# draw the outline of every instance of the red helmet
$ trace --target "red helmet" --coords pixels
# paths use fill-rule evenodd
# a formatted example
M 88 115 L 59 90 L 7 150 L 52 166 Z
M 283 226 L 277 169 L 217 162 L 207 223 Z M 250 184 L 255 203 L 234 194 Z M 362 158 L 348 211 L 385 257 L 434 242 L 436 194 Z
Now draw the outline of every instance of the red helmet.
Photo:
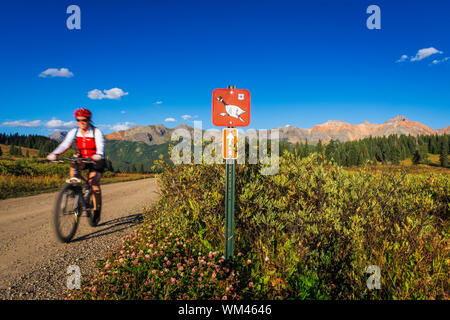
M 89 110 L 84 108 L 79 108 L 81 109 L 77 109 L 74 113 L 74 116 L 77 117 L 85 117 L 90 119 L 92 115 L 92 114 Z

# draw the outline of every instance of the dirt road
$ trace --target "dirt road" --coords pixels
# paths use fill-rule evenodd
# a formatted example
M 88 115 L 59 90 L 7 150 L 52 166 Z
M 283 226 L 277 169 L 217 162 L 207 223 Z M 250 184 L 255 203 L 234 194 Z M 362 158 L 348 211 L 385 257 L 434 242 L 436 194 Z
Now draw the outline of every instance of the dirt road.
M 146 179 L 135 181 L 111 184 L 102 186 L 103 198 L 103 204 L 101 221 L 97 227 L 90 227 L 86 218 L 82 218 L 75 236 L 69 244 L 60 243 L 56 238 L 52 221 L 52 214 L 56 193 L 50 193 L 15 199 L 0 200 L 0 299 L 61 299 L 66 289 L 67 280 L 70 275 L 66 274 L 69 265 L 79 265 L 82 278 L 95 273 L 95 260 L 104 258 L 106 254 L 121 244 L 120 238 L 131 232 L 131 228 L 142 221 L 142 209 L 146 206 L 150 206 L 158 197 L 157 179 Z

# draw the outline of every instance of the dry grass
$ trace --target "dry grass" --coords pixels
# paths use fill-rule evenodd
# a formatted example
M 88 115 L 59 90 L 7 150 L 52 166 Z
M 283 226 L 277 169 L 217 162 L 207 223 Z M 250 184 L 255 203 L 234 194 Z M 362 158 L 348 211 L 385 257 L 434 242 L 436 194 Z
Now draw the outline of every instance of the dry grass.
M 433 154 L 429 154 L 430 164 L 423 164 L 413 165 L 411 159 L 406 159 L 401 161 L 399 165 L 386 164 L 384 165 L 380 163 L 376 165 L 368 165 L 364 166 L 366 170 L 374 174 L 382 174 L 398 172 L 402 173 L 413 174 L 437 174 L 450 175 L 450 168 L 445 168 L 440 166 L 439 155 Z M 354 167 L 343 168 L 351 172 L 359 172 L 363 166 L 353 166 Z
M 10 145 L 0 144 L 0 148 L 2 152 L 2 158 L 19 159 L 24 157 L 22 157 L 10 156 L 9 153 Z M 39 150 L 35 149 L 28 148 L 24 147 L 19 147 L 22 149 L 22 153 L 25 157 L 27 150 L 29 153 L 30 157 L 37 157 L 38 155 Z
M 24 176 L 4 175 L 0 175 L 0 199 L 12 198 L 26 196 L 55 191 L 60 188 L 66 179 L 67 178 L 62 178 L 57 175 L 45 176 Z M 104 177 L 102 180 L 102 184 L 106 184 L 144 179 L 153 177 L 155 175 L 149 174 L 127 174 L 122 173 L 109 177 Z

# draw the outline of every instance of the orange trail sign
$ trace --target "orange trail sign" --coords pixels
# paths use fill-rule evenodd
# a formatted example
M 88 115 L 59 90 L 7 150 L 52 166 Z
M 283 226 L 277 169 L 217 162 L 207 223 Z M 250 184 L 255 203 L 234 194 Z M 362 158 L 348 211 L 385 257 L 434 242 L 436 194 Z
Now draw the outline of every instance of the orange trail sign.
M 212 110 L 212 121 L 215 126 L 234 127 L 247 127 L 250 123 L 250 92 L 245 89 L 238 89 L 231 88 L 227 89 L 216 89 L 213 91 Z
M 234 128 L 225 128 L 227 129 L 223 129 L 222 135 L 223 139 L 223 149 L 222 147 L 223 154 L 223 158 L 226 159 L 237 159 L 238 153 L 237 154 L 238 145 L 237 147 L 238 134 L 238 130 Z

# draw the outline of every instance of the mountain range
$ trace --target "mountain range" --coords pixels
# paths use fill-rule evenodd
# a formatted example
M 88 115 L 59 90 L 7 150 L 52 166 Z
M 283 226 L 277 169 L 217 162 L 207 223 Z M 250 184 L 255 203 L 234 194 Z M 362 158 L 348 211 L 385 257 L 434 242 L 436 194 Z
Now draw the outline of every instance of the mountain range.
M 380 124 L 375 124 L 365 121 L 363 123 L 355 125 L 343 121 L 335 120 L 330 120 L 322 124 L 317 125 L 309 129 L 305 129 L 289 125 L 282 127 L 278 127 L 281 139 L 286 139 L 292 143 L 309 140 L 307 141 L 311 143 L 317 143 L 320 139 L 323 143 L 332 140 L 338 140 L 342 142 L 357 140 L 371 136 L 387 136 L 392 134 L 418 135 L 450 134 L 450 126 L 437 130 L 415 121 L 411 121 L 402 116 L 398 116 Z M 183 128 L 189 130 L 192 134 L 193 128 L 184 124 L 172 129 L 167 128 L 162 123 L 157 125 L 139 126 L 135 126 L 127 130 L 115 132 L 105 135 L 105 140 L 116 141 L 126 141 L 143 142 L 149 145 L 156 145 L 169 142 L 173 131 L 179 128 Z
M 418 135 L 450 134 L 450 126 L 437 130 L 418 122 L 409 120 L 402 116 L 397 116 L 381 124 L 375 124 L 365 121 L 363 123 L 355 125 L 343 121 L 335 120 L 330 120 L 322 124 L 317 125 L 309 129 L 304 129 L 292 126 L 279 127 L 280 133 L 280 137 L 288 139 L 289 142 L 293 143 L 307 140 L 312 143 L 316 143 L 320 140 L 325 143 L 333 139 L 342 142 L 358 140 L 371 136 L 375 137 L 384 136 L 392 135 L 390 134 L 419 136 Z
M 280 139 L 286 139 L 289 143 L 303 142 L 307 140 L 311 145 L 321 141 L 325 143 L 333 139 L 342 142 L 357 140 L 371 136 L 376 137 L 394 134 L 402 134 L 415 136 L 419 135 L 450 134 L 450 126 L 436 130 L 418 122 L 409 120 L 401 115 L 380 124 L 375 124 L 365 121 L 360 124 L 354 125 L 343 121 L 331 120 L 308 129 L 288 125 L 283 127 L 278 127 Z M 182 124 L 175 128 L 168 128 L 161 124 L 144 126 L 135 126 L 129 129 L 110 133 L 105 135 L 105 152 L 112 162 L 115 169 L 124 170 L 129 170 L 132 166 L 138 168 L 142 166 L 148 169 L 161 154 L 168 161 L 168 150 L 173 132 L 180 128 L 188 130 L 192 135 L 194 129 L 186 124 Z M 61 142 L 66 135 L 67 131 L 59 131 L 49 135 L 51 139 Z
M 194 129 L 186 124 L 182 124 L 176 127 L 171 129 L 166 127 L 162 124 L 155 124 L 157 125 L 139 126 L 135 126 L 127 130 L 123 130 L 115 132 L 105 135 L 105 140 L 116 141 L 122 141 L 143 142 L 149 145 L 157 145 L 165 143 L 170 141 L 172 133 L 177 129 L 186 129 L 192 134 Z
M 332 139 L 343 142 L 357 140 L 367 137 L 387 136 L 393 134 L 401 134 L 417 136 L 418 135 L 450 134 L 450 125 L 441 129 L 434 129 L 419 122 L 409 120 L 405 117 L 401 116 L 397 116 L 381 124 L 375 124 L 365 121 L 363 123 L 354 125 L 340 120 L 331 120 L 308 129 L 287 125 L 283 127 L 278 127 L 281 139 L 286 139 L 292 143 L 309 140 L 307 141 L 314 144 L 319 141 L 328 142 Z M 135 126 L 129 129 L 110 133 L 104 136 L 107 141 L 120 141 L 143 142 L 150 146 L 163 144 L 169 142 L 172 134 L 176 129 L 181 128 L 186 129 L 192 133 L 194 129 L 186 124 L 182 124 L 174 128 L 168 128 L 161 124 L 141 126 Z M 57 131 L 49 136 L 52 140 L 62 141 L 67 133 L 66 131 Z

